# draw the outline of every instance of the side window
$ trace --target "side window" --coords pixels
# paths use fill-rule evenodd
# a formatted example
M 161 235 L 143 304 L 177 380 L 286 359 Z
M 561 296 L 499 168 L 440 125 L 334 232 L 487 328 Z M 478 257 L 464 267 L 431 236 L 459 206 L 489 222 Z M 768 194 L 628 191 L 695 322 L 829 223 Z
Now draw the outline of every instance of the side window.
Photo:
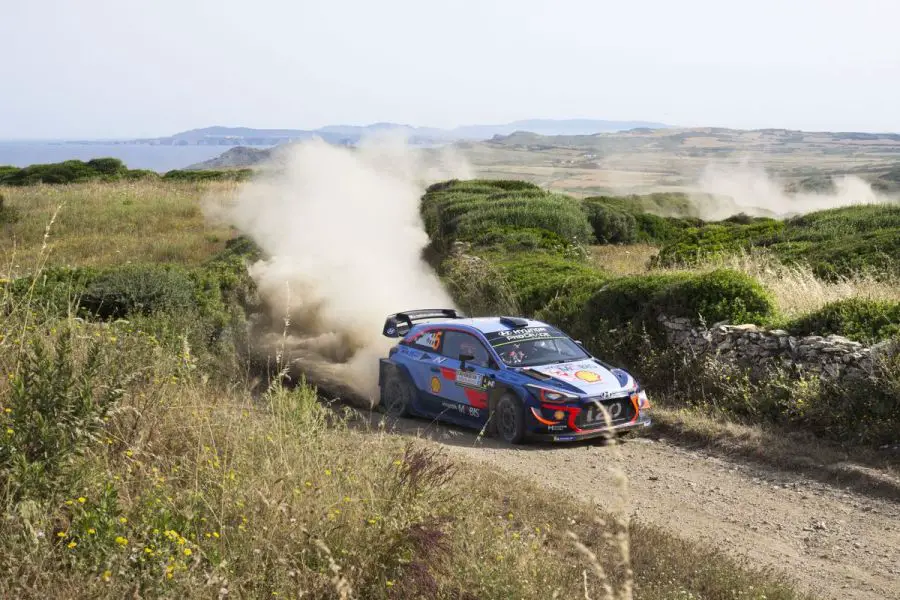
M 471 355 L 475 358 L 470 363 L 484 367 L 488 367 L 489 361 L 489 355 L 483 344 L 475 337 L 467 333 L 449 330 L 444 332 L 443 346 L 441 349 L 441 354 L 449 358 L 458 359 L 461 354 Z
M 440 350 L 445 332 L 440 330 L 432 330 L 424 333 L 410 342 L 410 346 L 422 350 L 429 352 L 439 352 Z

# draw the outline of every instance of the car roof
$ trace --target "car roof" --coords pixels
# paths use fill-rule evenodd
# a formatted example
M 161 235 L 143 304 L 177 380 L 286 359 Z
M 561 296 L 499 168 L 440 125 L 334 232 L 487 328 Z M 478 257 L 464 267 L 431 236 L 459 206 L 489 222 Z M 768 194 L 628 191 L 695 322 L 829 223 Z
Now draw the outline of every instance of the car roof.
M 414 328 L 418 329 L 423 327 L 446 326 L 461 326 L 474 329 L 484 334 L 493 333 L 500 331 L 518 329 L 525 327 L 549 327 L 548 323 L 530 319 L 522 319 L 516 318 L 516 320 L 524 322 L 526 324 L 515 324 L 511 322 L 503 320 L 503 317 L 476 317 L 474 318 L 466 318 L 447 320 L 441 320 L 426 322 L 419 324 Z

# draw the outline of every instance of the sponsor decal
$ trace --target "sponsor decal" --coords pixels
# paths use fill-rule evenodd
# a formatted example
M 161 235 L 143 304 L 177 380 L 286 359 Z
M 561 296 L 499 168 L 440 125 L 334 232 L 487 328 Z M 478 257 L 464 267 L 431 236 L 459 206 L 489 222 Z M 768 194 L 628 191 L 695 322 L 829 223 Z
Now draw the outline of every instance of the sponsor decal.
M 495 347 L 516 342 L 537 340 L 544 339 L 553 339 L 565 337 L 560 332 L 548 327 L 529 327 L 517 329 L 497 331 L 487 335 L 491 344 Z
M 394 327 L 391 327 L 387 328 L 386 332 L 388 335 L 392 335 L 395 334 L 396 330 Z
M 560 436 L 556 435 L 558 436 L 553 436 L 553 440 L 556 441 L 572 441 L 576 439 L 575 436 Z
M 482 374 L 472 371 L 461 371 L 457 371 L 456 378 L 458 385 L 478 388 L 482 386 Z
M 460 415 L 474 417 L 476 418 L 480 416 L 480 409 L 475 407 L 459 403 L 447 402 L 443 402 L 442 406 L 449 411 L 458 412 Z
M 601 375 L 593 371 L 580 370 L 575 373 L 575 377 L 583 381 L 590 383 L 595 383 L 601 381 Z
M 433 394 L 438 394 L 441 389 L 441 383 L 439 378 L 435 376 L 431 380 L 431 390 Z

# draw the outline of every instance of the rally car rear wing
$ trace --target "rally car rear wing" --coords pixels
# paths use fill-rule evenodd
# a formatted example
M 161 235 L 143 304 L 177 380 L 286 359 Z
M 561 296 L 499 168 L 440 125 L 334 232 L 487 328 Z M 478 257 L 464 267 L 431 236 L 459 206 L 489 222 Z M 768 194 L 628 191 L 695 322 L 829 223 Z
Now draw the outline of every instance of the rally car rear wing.
M 418 310 L 405 311 L 390 315 L 386 319 L 383 330 L 383 335 L 392 338 L 403 337 L 412 327 L 414 322 L 430 319 L 459 319 L 465 316 L 454 309 L 422 309 Z

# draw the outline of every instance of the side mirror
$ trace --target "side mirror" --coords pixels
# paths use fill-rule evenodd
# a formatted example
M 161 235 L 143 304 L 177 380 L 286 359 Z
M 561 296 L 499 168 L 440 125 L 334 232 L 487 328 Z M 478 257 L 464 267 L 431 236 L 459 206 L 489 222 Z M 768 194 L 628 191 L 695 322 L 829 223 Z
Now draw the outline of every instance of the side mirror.
M 474 356 L 467 354 L 460 354 L 458 358 L 459 358 L 460 364 L 460 368 L 464 370 L 466 367 L 466 362 L 469 361 L 474 360 Z

